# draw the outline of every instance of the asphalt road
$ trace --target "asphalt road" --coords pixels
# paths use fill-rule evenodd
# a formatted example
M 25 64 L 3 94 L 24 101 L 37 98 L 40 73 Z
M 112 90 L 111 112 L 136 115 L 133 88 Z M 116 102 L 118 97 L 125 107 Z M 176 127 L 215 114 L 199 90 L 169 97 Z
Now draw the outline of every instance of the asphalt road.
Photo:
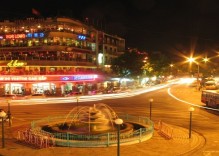
M 204 106 L 200 101 L 200 92 L 191 87 L 177 85 L 170 88 L 170 92 L 174 94 L 177 97 L 185 101 L 189 101 L 190 103 L 186 103 L 179 101 L 172 97 L 168 93 L 168 88 L 166 88 L 146 93 L 132 97 L 114 99 L 110 99 L 98 101 L 86 102 L 79 102 L 80 106 L 90 105 L 91 106 L 96 103 L 104 103 L 108 105 L 118 113 L 125 113 L 133 115 L 144 116 L 149 116 L 150 108 L 149 103 L 149 99 L 153 97 L 154 101 L 152 104 L 152 120 L 155 121 L 161 120 L 167 123 L 174 125 L 180 126 L 185 128 L 189 128 L 189 122 L 190 118 L 188 109 L 190 106 L 190 104 L 195 104 L 198 106 Z M 209 155 L 213 156 L 219 155 L 219 137 L 218 132 L 219 128 L 218 111 L 212 111 L 197 107 L 194 106 L 196 110 L 193 112 L 192 125 L 192 129 L 197 132 L 201 134 L 205 137 L 207 141 L 204 147 L 195 152 L 194 155 Z M 13 118 L 13 124 L 22 126 L 23 125 L 30 124 L 30 121 L 50 116 L 54 116 L 67 114 L 72 109 L 77 106 L 77 102 L 73 102 L 73 103 L 33 105 L 21 105 L 11 106 L 11 111 Z M 7 111 L 7 106 L 2 107 Z

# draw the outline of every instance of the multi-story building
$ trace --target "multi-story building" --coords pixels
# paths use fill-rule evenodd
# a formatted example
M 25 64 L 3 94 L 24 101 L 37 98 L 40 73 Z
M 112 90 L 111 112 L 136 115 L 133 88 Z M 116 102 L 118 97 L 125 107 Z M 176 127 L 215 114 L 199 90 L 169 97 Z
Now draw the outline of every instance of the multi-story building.
M 36 19 L 32 18 L 28 18 L 24 20 L 20 20 L 10 21 L 6 20 L 0 23 L 0 94 L 22 94 L 47 93 L 60 95 L 70 91 L 77 91 L 85 93 L 99 87 L 97 84 L 108 70 L 113 58 L 117 57 L 121 52 L 125 50 L 125 40 L 117 36 L 107 34 L 77 20 L 69 18 L 57 17 L 56 18 Z

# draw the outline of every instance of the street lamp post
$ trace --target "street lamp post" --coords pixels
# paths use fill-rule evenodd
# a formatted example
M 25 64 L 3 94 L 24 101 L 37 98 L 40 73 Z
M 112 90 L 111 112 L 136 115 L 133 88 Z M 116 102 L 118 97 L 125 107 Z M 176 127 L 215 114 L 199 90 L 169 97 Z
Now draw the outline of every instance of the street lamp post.
M 192 126 L 192 112 L 195 110 L 194 107 L 190 107 L 189 110 L 190 114 L 190 118 L 189 131 L 189 138 L 191 138 L 191 134 Z
M 200 73 L 199 70 L 199 63 L 197 63 L 197 69 L 198 67 L 197 71 L 198 69 L 197 78 L 198 86 L 198 90 L 200 90 L 200 83 L 199 76 L 200 78 L 199 73 Z
M 2 124 L 2 148 L 6 147 L 5 146 L 4 132 L 4 118 L 6 117 L 6 113 L 2 110 L 1 109 L 0 116 Z
M 150 104 L 150 119 L 151 121 L 152 109 L 152 105 L 153 99 L 152 98 L 149 100 Z
M 193 63 L 194 62 L 197 66 L 197 82 L 198 84 L 197 86 L 199 89 L 200 85 L 199 76 L 200 78 L 199 74 L 200 76 L 199 64 L 200 63 L 196 62 L 196 59 L 192 57 L 190 57 L 189 59 L 188 57 L 188 62 Z
M 208 65 L 207 67 L 207 62 L 209 62 L 209 58 L 205 57 L 204 59 L 203 57 L 204 67 L 206 70 L 207 72 L 208 70 L 207 69 Z
M 8 110 L 7 114 L 9 121 L 9 127 L 11 127 L 11 122 L 12 124 L 11 120 L 11 116 L 10 107 L 10 101 L 6 101 L 8 102 Z
M 79 96 L 76 96 L 77 106 L 77 111 L 79 109 L 78 106 L 79 100 Z
M 199 73 L 200 75 L 199 68 L 199 63 L 197 63 L 197 69 L 198 73 L 197 78 L 199 81 Z
M 116 124 L 118 128 L 117 137 L 117 156 L 120 156 L 120 125 L 123 124 L 123 120 L 118 118 L 115 120 L 115 124 Z
M 170 75 L 172 75 L 172 69 L 174 65 L 172 64 L 170 64 Z
M 141 77 L 137 76 L 138 82 L 137 81 L 138 85 L 137 83 L 138 87 L 140 83 L 140 79 L 139 78 Z

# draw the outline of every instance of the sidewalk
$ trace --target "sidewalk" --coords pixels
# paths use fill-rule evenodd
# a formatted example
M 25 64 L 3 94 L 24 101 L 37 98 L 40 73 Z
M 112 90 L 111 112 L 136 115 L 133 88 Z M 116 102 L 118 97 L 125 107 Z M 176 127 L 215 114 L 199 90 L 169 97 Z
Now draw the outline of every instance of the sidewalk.
M 159 134 L 156 130 L 153 137 L 150 140 L 140 143 L 132 145 L 125 145 L 120 147 L 121 156 L 146 156 L 144 155 L 152 156 L 156 156 L 165 155 L 169 156 L 184 155 L 191 155 L 191 153 L 201 147 L 205 143 L 205 139 L 202 136 L 195 132 L 192 132 L 192 136 L 190 140 L 188 137 L 188 130 L 177 126 L 170 125 L 173 129 L 173 139 L 167 139 Z M 15 137 L 15 134 L 11 135 L 11 131 L 7 128 L 6 141 L 5 139 L 6 146 L 5 144 L 5 149 L 0 149 L 0 154 L 6 156 L 57 156 L 55 155 L 67 156 L 113 156 L 117 155 L 117 147 L 97 148 L 80 148 L 58 147 L 53 147 L 45 149 L 37 149 L 26 144 L 21 144 L 16 141 L 17 140 L 12 138 Z
M 154 136 L 149 140 L 139 143 L 131 145 L 125 145 L 120 147 L 120 152 L 121 156 L 172 156 L 183 155 L 187 156 L 196 155 L 192 153 L 200 148 L 205 144 L 205 138 L 196 132 L 192 131 L 192 136 L 189 140 L 189 135 L 188 129 L 173 125 L 167 125 L 172 128 L 172 139 L 168 139 L 162 135 L 156 130 L 154 132 Z M 0 150 L 0 155 L 7 156 L 54 156 L 58 155 L 65 156 L 117 156 L 117 146 L 112 147 L 100 148 L 85 148 L 53 147 L 45 149 L 37 149 L 29 145 L 25 144 L 21 144 L 17 142 L 15 138 L 17 137 L 16 130 L 19 129 L 24 129 L 30 123 L 20 123 L 20 125 L 13 125 L 10 129 L 6 123 L 5 126 L 5 148 Z M 191 95 L 192 94 L 197 94 L 193 96 L 198 96 L 200 93 L 194 91 L 187 88 L 187 89 L 180 91 L 186 92 Z M 177 91 L 173 91 L 174 95 L 178 96 L 177 95 Z M 195 99 L 194 97 L 189 99 Z

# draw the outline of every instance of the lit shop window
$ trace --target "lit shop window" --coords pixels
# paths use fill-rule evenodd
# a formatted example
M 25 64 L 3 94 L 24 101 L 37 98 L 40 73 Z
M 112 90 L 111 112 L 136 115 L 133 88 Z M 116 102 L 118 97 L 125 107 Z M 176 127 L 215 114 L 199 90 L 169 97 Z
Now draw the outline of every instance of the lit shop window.
M 98 55 L 98 63 L 101 64 L 103 63 L 103 55 L 104 54 L 100 53 Z

